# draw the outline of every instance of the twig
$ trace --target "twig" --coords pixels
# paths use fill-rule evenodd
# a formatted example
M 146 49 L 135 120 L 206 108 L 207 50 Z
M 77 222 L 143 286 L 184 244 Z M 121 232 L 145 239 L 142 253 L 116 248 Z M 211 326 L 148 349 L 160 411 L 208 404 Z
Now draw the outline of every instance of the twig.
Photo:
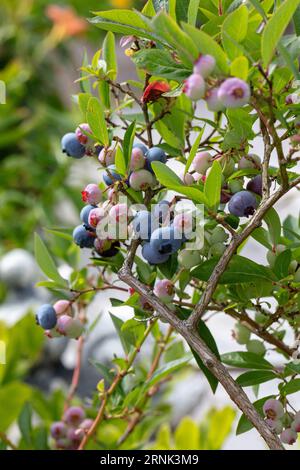
M 13 443 L 12 442 L 6 435 L 4 432 L 0 431 L 0 439 L 8 446 L 12 449 L 14 450 L 18 450 L 17 446 Z

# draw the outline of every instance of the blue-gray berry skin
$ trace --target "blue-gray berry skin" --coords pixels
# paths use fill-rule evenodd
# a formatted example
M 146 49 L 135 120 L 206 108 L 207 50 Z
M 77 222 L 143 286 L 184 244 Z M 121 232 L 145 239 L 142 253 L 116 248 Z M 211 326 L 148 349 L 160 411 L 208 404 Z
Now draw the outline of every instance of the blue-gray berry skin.
M 262 175 L 258 174 L 260 175 L 257 175 L 252 179 L 248 182 L 247 186 L 247 190 L 251 191 L 261 196 L 262 196 Z
M 159 221 L 159 223 L 163 223 L 166 219 L 168 217 L 170 217 L 170 209 L 169 202 L 166 200 L 160 200 L 155 206 L 152 211 L 153 215 L 153 217 Z
M 80 219 L 87 228 L 93 230 L 90 226 L 88 220 L 89 222 L 89 215 L 91 211 L 92 210 L 96 208 L 98 206 L 92 205 L 87 205 L 83 207 L 80 213 Z
M 62 152 L 67 154 L 69 156 L 78 159 L 82 158 L 85 154 L 86 148 L 85 150 L 85 146 L 80 143 L 77 138 L 75 133 L 66 133 L 62 138 L 61 142 Z
M 166 163 L 167 159 L 165 152 L 160 148 L 158 147 L 151 147 L 146 154 L 146 163 L 145 168 L 153 173 L 154 173 L 151 164 L 156 161 L 163 163 Z
M 56 313 L 52 305 L 48 304 L 45 304 L 40 307 L 39 308 L 37 312 L 36 317 L 38 323 L 43 329 L 48 330 L 49 330 L 55 327 L 57 322 L 57 318 Z
M 103 175 L 103 180 L 107 186 L 110 186 L 114 181 L 115 180 L 119 181 L 123 178 L 116 172 L 116 168 L 115 165 L 111 165 L 107 167 L 107 168 L 111 174 L 113 176 L 114 180 L 107 174 L 109 173 L 104 172 Z
M 77 245 L 81 248 L 92 248 L 94 245 L 95 238 L 95 234 L 87 230 L 86 229 L 83 225 L 80 225 L 75 228 L 73 232 L 73 239 L 76 244 Z
M 154 251 L 158 252 L 161 254 L 166 254 L 170 255 L 178 251 L 182 244 L 183 243 L 182 238 L 178 237 L 178 234 L 174 227 L 166 226 L 168 227 L 162 227 L 155 230 L 151 235 L 150 244 Z
M 230 213 L 234 215 L 240 217 L 244 217 L 242 216 L 248 217 L 254 213 L 257 206 L 256 198 L 254 194 L 248 191 L 241 191 L 234 194 L 230 200 L 228 204 L 228 209 Z
M 133 229 L 136 236 L 142 240 L 149 240 L 151 236 L 151 234 L 154 228 L 152 217 L 150 212 L 145 210 L 142 210 L 137 213 L 134 218 L 132 222 Z
M 141 150 L 142 151 L 145 156 L 148 151 L 148 149 L 144 144 L 140 143 L 135 143 L 134 145 L 133 143 L 133 148 L 137 148 Z
M 150 264 L 152 265 L 156 265 L 161 264 L 165 262 L 169 259 L 169 254 L 162 254 L 160 253 L 152 247 L 150 243 L 145 243 L 142 248 L 142 255 L 145 260 Z

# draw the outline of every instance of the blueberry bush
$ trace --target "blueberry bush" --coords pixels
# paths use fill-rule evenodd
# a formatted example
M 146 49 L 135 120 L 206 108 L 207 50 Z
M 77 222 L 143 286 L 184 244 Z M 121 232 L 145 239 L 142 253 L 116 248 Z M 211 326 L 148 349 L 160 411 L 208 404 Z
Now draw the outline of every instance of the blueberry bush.
M 68 281 L 61 276 L 45 244 L 38 235 L 35 240 L 36 258 L 48 279 L 40 284 L 54 291 L 58 300 L 54 305 L 44 305 L 37 311 L 37 323 L 51 339 L 61 335 L 77 340 L 79 358 L 62 418 L 51 426 L 51 434 L 59 448 L 85 449 L 103 446 L 103 428 L 119 419 L 123 431 L 115 438 L 106 433 L 114 448 L 129 448 L 149 432 L 148 421 L 159 417 L 160 403 L 152 400 L 173 374 L 182 374 L 192 361 L 197 364 L 207 379 L 213 392 L 221 384 L 241 413 L 236 432 L 240 434 L 254 427 L 270 449 L 284 449 L 283 444 L 294 444 L 300 429 L 299 413 L 291 395 L 300 390 L 298 349 L 300 262 L 299 221 L 296 215 L 279 216 L 275 205 L 290 192 L 295 195 L 300 181 L 297 169 L 299 143 L 299 69 L 300 1 L 212 0 L 170 1 L 148 0 L 142 11 L 126 10 L 96 12 L 90 23 L 107 32 L 100 50 L 82 66 L 79 80 L 83 91 L 75 98 L 83 117 L 76 129 L 61 137 L 62 150 L 67 158 L 81 159 L 83 171 L 85 159 L 96 159 L 95 179 L 82 192 L 83 206 L 80 223 L 73 232 L 56 230 L 53 235 L 64 239 L 66 251 L 60 257 L 68 258 L 73 270 Z M 74 402 L 80 369 L 80 352 L 93 325 L 85 310 L 96 295 L 105 290 L 111 292 L 111 306 L 131 308 L 132 317 L 126 321 L 111 315 L 124 349 L 124 357 L 114 357 L 112 370 L 97 364 L 101 376 L 93 400 L 78 407 Z M 236 323 L 232 335 L 239 349 L 222 355 L 208 326 L 212 314 L 232 317 Z M 119 83 L 114 34 L 122 36 L 120 43 L 127 57 L 136 66 L 136 76 L 124 83 Z M 266 250 L 266 258 L 259 263 L 242 251 L 249 242 Z M 84 269 L 76 268 L 75 246 L 90 250 L 90 261 Z M 142 368 L 138 361 L 139 352 L 151 337 L 153 349 Z M 266 396 L 260 391 L 260 384 L 271 382 L 274 394 Z M 252 386 L 258 399 L 253 404 L 244 390 Z M 227 365 L 242 369 L 236 380 L 230 375 Z M 112 295 L 114 291 L 123 295 L 122 300 Z M 148 415 L 150 403 L 157 408 Z

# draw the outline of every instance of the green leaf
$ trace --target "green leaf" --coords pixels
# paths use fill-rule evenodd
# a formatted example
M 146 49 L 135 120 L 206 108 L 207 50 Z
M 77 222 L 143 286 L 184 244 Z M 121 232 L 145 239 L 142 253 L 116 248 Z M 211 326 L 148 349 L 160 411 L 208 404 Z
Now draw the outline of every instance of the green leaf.
M 198 16 L 200 0 L 189 1 L 188 12 L 188 24 L 190 24 L 192 26 L 196 26 L 197 16 Z
M 269 237 L 269 232 L 263 228 L 261 227 L 259 227 L 253 231 L 251 235 L 255 240 L 269 250 L 273 249 L 272 248 Z
M 5 432 L 9 427 L 18 417 L 25 403 L 30 399 L 32 392 L 29 386 L 25 385 L 20 382 L 11 382 L 1 386 L 0 393 L 0 431 Z
M 223 23 L 221 31 L 222 37 L 222 42 L 225 50 L 228 54 L 229 58 L 234 59 L 239 56 L 240 56 L 243 49 L 239 47 L 239 43 L 241 43 L 245 38 L 247 34 L 248 24 L 248 9 L 244 4 L 238 8 L 228 15 Z
M 270 208 L 265 215 L 263 219 L 267 224 L 269 232 L 270 238 L 273 244 L 276 245 L 280 242 L 281 232 L 281 222 L 280 218 L 278 214 L 274 208 Z
M 185 167 L 185 173 L 187 173 L 193 161 L 196 154 L 202 137 L 205 129 L 205 126 L 204 126 L 199 133 L 193 144 L 188 158 Z
M 156 12 L 154 7 L 153 2 L 152 0 L 148 0 L 146 4 L 145 5 L 142 10 L 142 14 L 148 17 L 151 17 L 155 16 Z
M 87 121 L 91 129 L 93 134 L 100 142 L 106 146 L 110 145 L 109 144 L 109 138 L 106 121 L 105 120 L 104 108 L 100 101 L 97 98 L 93 97 L 89 99 L 88 103 L 86 117 L 87 115 Z
M 278 378 L 274 372 L 266 370 L 261 370 L 263 371 L 254 371 L 246 372 L 240 375 L 236 380 L 239 385 L 243 387 L 251 386 L 259 384 Z
M 121 330 L 122 334 L 126 336 L 125 337 L 127 343 L 136 347 L 138 345 L 144 334 L 145 329 L 145 325 L 141 322 L 139 322 L 134 319 L 130 319 L 123 323 Z
M 300 389 L 300 379 L 292 379 L 291 381 L 281 387 L 281 392 L 285 394 L 286 395 L 292 394 L 298 392 Z
M 32 417 L 32 410 L 31 406 L 29 402 L 26 402 L 19 416 L 18 421 L 19 428 L 21 432 L 23 438 L 28 447 L 29 446 L 30 446 L 32 442 L 32 435 L 31 437 L 32 429 L 32 425 L 31 421 Z
M 174 60 L 170 54 L 167 50 L 159 49 L 144 49 L 139 52 L 135 53 L 132 58 L 134 62 L 138 68 L 147 70 L 151 74 L 173 80 L 177 80 L 180 82 L 191 74 L 191 69 L 185 67 L 181 64 L 174 61 Z
M 298 6 L 294 14 L 293 19 L 295 31 L 297 36 L 300 36 L 300 7 Z
M 254 353 L 239 351 L 236 352 L 226 353 L 221 356 L 222 363 L 229 365 L 240 368 L 252 369 L 263 370 L 269 370 L 273 369 L 273 365 L 260 356 Z
M 183 24 L 182 26 L 184 30 L 190 37 L 193 41 L 197 48 L 199 53 L 204 54 L 208 54 L 212 55 L 215 59 L 217 65 L 221 72 L 227 73 L 228 71 L 227 58 L 224 52 L 217 42 L 209 35 L 203 31 L 200 30 L 191 25 Z
M 236 414 L 235 410 L 234 410 L 229 406 L 227 406 L 222 409 L 211 409 L 208 413 L 207 418 L 205 421 L 209 423 L 205 427 L 205 445 L 200 448 L 210 450 L 220 450 L 223 446 L 226 439 L 231 433 L 232 427 Z M 220 422 L 222 424 L 220 427 Z
M 86 113 L 89 99 L 91 98 L 91 94 L 89 93 L 82 93 L 78 94 L 78 101 L 79 107 L 84 117 L 85 120 L 86 118 Z
M 239 435 L 248 431 L 252 429 L 253 425 L 243 413 L 237 425 L 237 427 L 236 434 Z M 253 405 L 260 415 L 263 416 L 263 406 L 266 401 L 271 398 L 275 398 L 273 394 L 270 396 L 264 397 L 254 402 Z
M 241 56 L 236 58 L 235 58 L 231 65 L 230 70 L 231 75 L 239 78 L 246 81 L 248 77 L 249 64 L 248 60 L 245 56 Z
M 176 450 L 195 450 L 199 449 L 200 431 L 197 425 L 190 417 L 186 416 L 180 422 L 176 429 L 174 434 L 175 446 Z
M 206 323 L 201 320 L 199 321 L 198 332 L 200 337 L 206 344 L 209 348 L 216 356 L 219 360 L 220 357 L 217 345 L 214 338 L 206 324 Z M 216 390 L 218 385 L 218 380 L 212 373 L 205 365 L 197 353 L 191 347 L 191 350 L 198 365 L 206 377 L 214 394 Z
M 262 7 L 259 2 L 259 0 L 249 0 L 250 2 L 256 10 L 262 17 L 265 20 L 267 20 L 267 16 L 264 9 Z
M 125 176 L 127 171 L 127 165 L 124 156 L 123 152 L 120 146 L 118 145 L 116 150 L 115 161 L 116 168 L 117 172 L 123 176 Z
M 186 195 L 196 202 L 203 203 L 207 203 L 206 197 L 201 190 L 194 186 L 184 186 L 182 180 L 166 165 L 160 162 L 153 162 L 152 165 L 155 175 L 159 182 L 167 188 L 175 191 L 182 194 Z
M 103 58 L 105 61 L 107 65 L 107 74 L 110 79 L 115 80 L 117 76 L 117 69 L 118 69 L 116 53 L 115 46 L 115 41 L 114 34 L 110 31 L 109 31 L 106 36 L 103 43 Z
M 235 255 L 230 262 L 229 265 L 224 273 L 221 277 L 219 283 L 222 284 L 236 284 L 251 282 L 255 282 L 261 280 L 271 281 L 275 279 L 274 275 L 270 269 L 264 266 L 262 266 L 247 258 L 237 255 Z M 218 261 L 214 259 L 210 259 L 192 270 L 192 276 L 204 281 L 207 281 L 211 275 Z
M 45 275 L 54 281 L 58 284 L 63 287 L 67 287 L 67 281 L 61 277 L 53 260 L 46 246 L 43 241 L 37 233 L 35 233 L 34 240 L 35 258 L 39 266 Z
M 267 67 L 273 57 L 276 48 L 284 32 L 287 27 L 300 3 L 300 0 L 285 0 L 276 10 L 274 14 L 271 17 L 263 31 L 262 38 L 261 51 L 263 62 L 264 67 Z
M 277 256 L 276 256 L 274 268 L 273 269 L 277 276 L 279 280 L 284 278 L 288 276 L 289 272 L 289 267 L 291 262 L 292 256 L 291 250 L 285 250 Z
M 159 39 L 151 30 L 148 24 L 142 17 L 142 15 L 137 12 L 129 10 L 123 10 L 110 10 L 106 11 L 94 12 L 97 16 L 89 20 L 93 24 L 94 24 L 101 29 L 124 35 L 134 35 L 138 37 L 145 38 L 156 41 Z
M 123 149 L 124 161 L 126 168 L 129 168 L 130 163 L 131 159 L 131 155 L 132 151 L 133 143 L 135 136 L 135 132 L 136 126 L 135 121 L 133 121 L 128 128 L 125 133 L 123 143 Z
M 220 201 L 222 181 L 222 170 L 221 166 L 218 161 L 214 161 L 209 173 L 205 181 L 204 189 L 204 193 L 207 199 L 208 207 L 215 210 L 218 208 Z
M 150 380 L 146 381 L 147 388 L 151 387 L 166 377 L 179 369 L 187 364 L 192 358 L 192 354 L 187 354 L 181 358 L 167 363 L 157 370 Z

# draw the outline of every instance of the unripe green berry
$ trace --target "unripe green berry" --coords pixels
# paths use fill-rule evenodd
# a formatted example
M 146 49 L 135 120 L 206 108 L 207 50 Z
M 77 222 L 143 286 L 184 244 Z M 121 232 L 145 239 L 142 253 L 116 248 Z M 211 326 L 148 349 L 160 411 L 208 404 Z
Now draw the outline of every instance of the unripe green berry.
M 210 241 L 211 245 L 218 243 L 226 242 L 228 238 L 228 235 L 222 227 L 218 226 L 213 230 L 213 231 L 210 237 Z
M 189 269 L 201 263 L 201 256 L 198 251 L 184 249 L 179 252 L 178 257 L 178 263 L 183 267 L 187 269 Z

